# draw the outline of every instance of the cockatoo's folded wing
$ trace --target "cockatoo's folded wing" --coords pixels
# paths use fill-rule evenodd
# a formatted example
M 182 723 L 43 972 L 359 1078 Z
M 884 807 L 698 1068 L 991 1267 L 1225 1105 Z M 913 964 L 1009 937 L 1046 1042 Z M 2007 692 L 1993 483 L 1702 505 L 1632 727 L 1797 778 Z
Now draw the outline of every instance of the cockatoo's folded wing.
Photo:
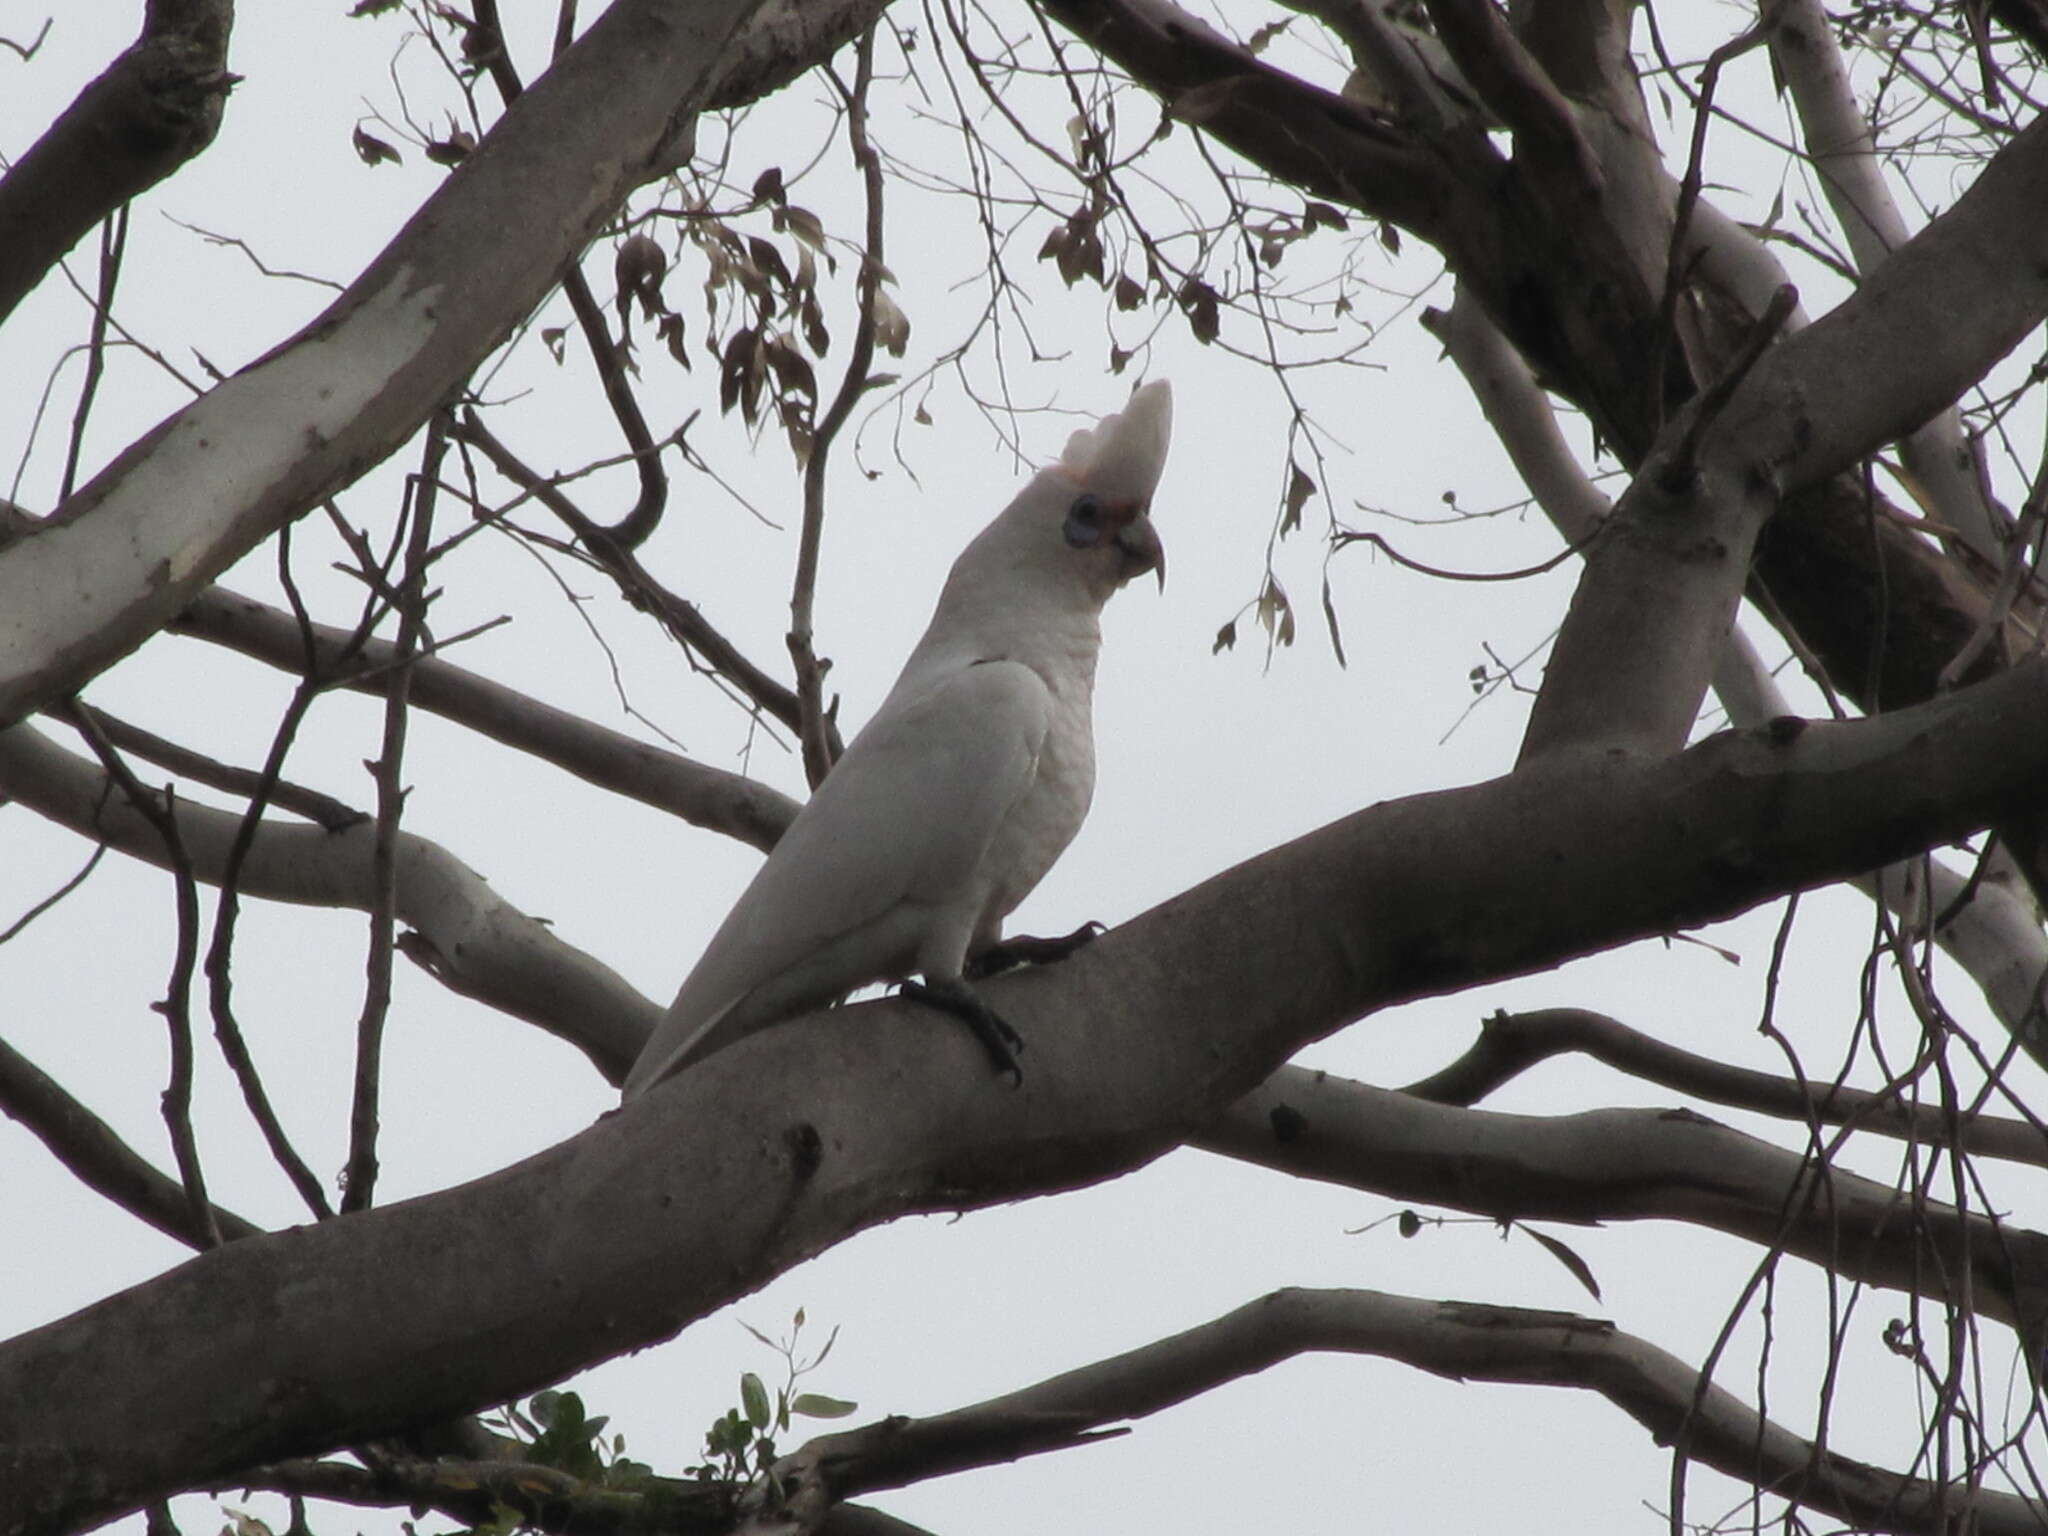
M 1007 813 L 1034 779 L 1053 713 L 1051 694 L 1037 674 L 1020 662 L 992 660 L 962 666 L 886 709 L 859 735 L 793 823 L 716 934 L 626 1080 L 629 1099 L 680 1065 L 771 1019 L 824 1002 L 866 982 L 914 969 L 917 951 L 930 937 L 934 909 L 960 905 L 961 890 L 978 878 L 983 856 Z

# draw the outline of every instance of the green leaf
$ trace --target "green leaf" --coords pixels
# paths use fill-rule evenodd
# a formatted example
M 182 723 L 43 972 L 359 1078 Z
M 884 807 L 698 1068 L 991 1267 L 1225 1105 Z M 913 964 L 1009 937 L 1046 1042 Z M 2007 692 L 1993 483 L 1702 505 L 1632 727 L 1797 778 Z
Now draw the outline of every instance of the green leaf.
M 772 1411 L 765 1385 L 756 1374 L 749 1372 L 743 1374 L 740 1380 L 741 1401 L 748 1421 L 758 1431 L 766 1428 L 772 1421 Z
M 806 1392 L 798 1394 L 791 1402 L 790 1409 L 793 1414 L 817 1419 L 834 1419 L 846 1417 L 857 1410 L 857 1402 L 837 1399 L 820 1393 Z

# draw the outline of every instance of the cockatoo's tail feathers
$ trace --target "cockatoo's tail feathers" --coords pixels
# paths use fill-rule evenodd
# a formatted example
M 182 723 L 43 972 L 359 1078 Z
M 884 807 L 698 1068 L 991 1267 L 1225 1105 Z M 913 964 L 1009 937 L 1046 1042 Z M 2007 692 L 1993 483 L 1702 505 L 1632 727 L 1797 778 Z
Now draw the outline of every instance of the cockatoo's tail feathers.
M 1159 378 L 1136 389 L 1123 411 L 1105 417 L 1095 427 L 1073 433 L 1061 458 L 1061 466 L 1072 478 L 1111 504 L 1148 505 L 1163 471 L 1171 434 L 1172 398 L 1169 381 Z

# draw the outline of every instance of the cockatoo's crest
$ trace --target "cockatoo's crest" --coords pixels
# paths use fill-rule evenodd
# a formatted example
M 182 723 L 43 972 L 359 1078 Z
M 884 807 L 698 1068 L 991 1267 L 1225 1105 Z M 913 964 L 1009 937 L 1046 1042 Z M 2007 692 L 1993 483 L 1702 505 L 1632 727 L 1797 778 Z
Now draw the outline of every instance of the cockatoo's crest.
M 1094 427 L 1073 433 L 1061 457 L 1060 467 L 1075 481 L 1109 502 L 1149 504 L 1164 467 L 1171 433 L 1172 397 L 1169 382 L 1160 378 L 1136 389 L 1123 411 L 1106 416 Z

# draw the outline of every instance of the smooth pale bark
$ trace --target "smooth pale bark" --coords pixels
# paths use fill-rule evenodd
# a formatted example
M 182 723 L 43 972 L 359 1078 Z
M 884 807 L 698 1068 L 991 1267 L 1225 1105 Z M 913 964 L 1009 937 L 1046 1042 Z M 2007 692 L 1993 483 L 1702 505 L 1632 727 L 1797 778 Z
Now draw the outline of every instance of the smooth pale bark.
M 2048 1311 L 2048 1236 L 1930 1201 L 1908 1212 L 1897 1190 L 1679 1110 L 1605 1109 L 1552 1117 L 1518 1115 L 1456 1107 L 1295 1067 L 1285 1067 L 1194 1139 L 1202 1148 L 1290 1173 L 1411 1202 L 1443 1205 L 1506 1220 L 1678 1220 L 1739 1236 L 1766 1250 L 1775 1246 L 1848 1279 L 1964 1305 L 2037 1336 Z M 1968 1295 L 1943 1295 L 1943 1276 L 1968 1276 Z
M 319 500 L 389 455 L 537 304 L 635 187 L 667 170 L 687 151 L 699 105 L 761 75 L 763 61 L 736 32 L 763 0 L 620 0 L 517 102 L 362 276 L 312 326 L 185 408 L 124 452 L 37 531 L 0 557 L 0 724 L 69 693 L 162 627 L 227 565 Z M 838 0 L 812 8 L 805 35 L 819 45 L 874 13 L 878 0 Z M 789 6 L 777 6 L 768 20 L 787 25 Z
M 1772 9 L 1769 42 L 1772 58 L 1797 110 L 1809 158 L 1856 270 L 1867 275 L 1910 239 L 1910 232 L 1889 190 L 1868 120 L 1856 96 L 1831 24 L 1819 0 L 1783 0 Z M 1985 560 L 1996 565 L 2003 557 L 2004 531 L 1976 479 L 1974 456 L 1965 440 L 1957 411 L 1950 407 L 1901 440 L 1901 455 L 1927 510 Z
M 1986 878 L 1970 880 L 1939 858 L 1916 859 L 1853 879 L 1859 890 L 1884 901 L 1910 934 L 1922 933 L 1939 916 L 1934 939 L 1975 981 L 2000 1019 L 2034 1058 L 2048 1064 L 2048 938 L 2025 895 L 2024 879 L 2003 847 L 1993 853 Z M 1591 539 L 1611 510 L 1611 503 L 1579 466 L 1557 425 L 1553 408 L 1520 357 L 1461 288 L 1449 312 L 1427 312 L 1423 322 L 1443 343 L 1525 484 L 1568 543 L 1579 545 Z M 1778 684 L 1740 628 L 1733 628 L 1715 660 L 1710 683 L 1733 725 L 1748 728 L 1794 713 Z
M 559 1146 L 479 1181 L 421 1199 L 231 1245 L 0 1347 L 0 1534 L 63 1532 L 239 1465 L 329 1448 L 513 1398 L 603 1358 L 653 1342 L 855 1232 L 904 1213 L 967 1208 L 1071 1188 L 1131 1169 L 1169 1149 L 1263 1080 L 1301 1045 L 1374 1008 L 1551 965 L 1571 955 L 1709 920 L 1977 828 L 2037 789 L 2048 768 L 2048 662 L 2035 662 L 1926 706 L 1869 721 L 1719 737 L 1668 760 L 1613 759 L 1375 806 L 1224 873 L 1103 938 L 1065 964 L 988 983 L 990 1001 L 1030 1037 L 1032 1072 L 1019 1092 L 995 1091 L 972 1039 L 895 1000 L 809 1017 L 749 1037 Z
M 549 926 L 503 900 L 483 878 L 438 844 L 403 831 L 396 840 L 397 917 L 414 931 L 399 941 L 408 954 L 453 990 L 568 1038 L 602 1067 L 638 1051 L 660 1010 L 609 967 L 556 936 Z M 0 793 L 88 838 L 103 840 L 126 854 L 168 868 L 171 860 L 158 830 L 110 786 L 100 765 L 63 748 L 30 726 L 0 731 Z M 368 911 L 373 901 L 376 826 L 368 819 L 338 831 L 272 818 L 259 829 L 240 871 L 238 889 L 245 897 Z M 242 823 L 242 816 L 181 799 L 175 807 L 181 842 L 198 880 L 218 885 Z
M 1785 495 L 1829 478 L 1944 408 L 2019 343 L 2048 306 L 2048 120 L 2043 119 L 1996 156 L 1955 206 L 1892 256 L 1842 305 L 1768 351 L 1694 444 L 1695 421 L 1712 400 L 1702 395 L 1667 430 L 1586 558 L 1586 571 L 1558 637 L 1524 740 L 1522 762 L 1556 751 L 1611 748 L 1650 753 L 1670 752 L 1687 738 L 1747 581 L 1758 535 Z
M 1283 182 L 1389 220 L 1434 245 L 1549 385 L 1588 412 L 1605 443 L 1632 467 L 1650 455 L 1665 406 L 1722 371 L 1751 315 L 1755 273 L 1729 273 L 1714 260 L 1697 268 L 1699 313 L 1677 312 L 1690 359 L 1709 376 L 1698 381 L 1671 367 L 1654 379 L 1651 366 L 1666 353 L 1658 301 L 1671 216 L 1670 181 L 1652 144 L 1627 46 L 1632 8 L 1615 0 L 1529 5 L 1516 13 L 1523 43 L 1585 113 L 1581 125 L 1601 156 L 1607 187 L 1596 201 L 1495 153 L 1483 136 L 1435 133 L 1370 112 L 1286 73 L 1168 0 L 1049 0 L 1043 8 L 1158 95 L 1170 112 L 1204 129 Z M 1870 712 L 1924 699 L 1987 613 L 1985 594 L 1937 548 L 1874 507 L 1860 480 L 1847 475 L 1809 483 L 1757 546 L 1757 573 L 1776 599 L 1776 614 L 1849 697 Z M 2002 249 L 2015 259 L 2003 277 L 1977 268 L 1967 256 L 1934 277 L 1926 303 L 1956 305 L 1954 335 L 1938 313 L 1929 356 L 1977 339 L 1973 310 L 1980 299 L 2033 301 L 2042 283 L 2042 264 L 2020 247 L 2040 246 L 2039 189 L 2017 191 L 2009 210 L 2023 237 L 1979 253 L 1994 263 Z M 1916 349 L 1890 358 L 1847 358 L 1836 381 L 1866 391 L 1889 370 L 1911 375 L 1922 363 Z M 1896 435 L 1957 398 L 1951 395 L 1899 413 Z M 1708 250 L 1719 251 L 1725 221 L 1708 212 L 1700 221 Z M 2042 131 L 2038 124 L 2000 156 L 2033 156 Z M 2026 645 L 1995 646 L 1979 677 Z M 1929 376 L 1953 380 L 1952 357 L 1941 357 Z
M 691 824 L 730 836 L 766 852 L 795 815 L 797 802 L 760 781 L 704 764 L 570 713 L 444 659 L 430 656 L 410 661 L 409 703 L 554 765 L 595 786 L 661 809 Z M 218 587 L 203 592 L 170 626 L 172 632 L 206 639 L 299 676 L 307 667 L 307 637 L 295 615 Z M 378 695 L 392 686 L 396 649 L 386 640 L 371 638 L 350 652 L 351 631 L 315 623 L 311 628 L 313 663 L 339 685 Z
M 1853 1522 L 1858 1530 L 1946 1534 L 1961 1520 L 1978 1536 L 2033 1536 L 2043 1527 L 2043 1507 L 2012 1494 L 1959 1489 L 1856 1462 L 1771 1422 L 1673 1355 L 1604 1321 L 1561 1312 L 1408 1297 L 1368 1291 L 1292 1289 L 1273 1292 L 1202 1325 L 984 1403 L 923 1419 L 898 1418 L 814 1440 L 777 1469 L 791 1485 L 787 1505 L 799 1514 L 848 1493 L 899 1486 L 944 1473 L 1070 1446 L 1306 1352 L 1378 1355 L 1454 1380 L 1575 1387 L 1600 1393 L 1664 1444 L 1682 1439 L 1689 1457 L 1776 1495 Z

